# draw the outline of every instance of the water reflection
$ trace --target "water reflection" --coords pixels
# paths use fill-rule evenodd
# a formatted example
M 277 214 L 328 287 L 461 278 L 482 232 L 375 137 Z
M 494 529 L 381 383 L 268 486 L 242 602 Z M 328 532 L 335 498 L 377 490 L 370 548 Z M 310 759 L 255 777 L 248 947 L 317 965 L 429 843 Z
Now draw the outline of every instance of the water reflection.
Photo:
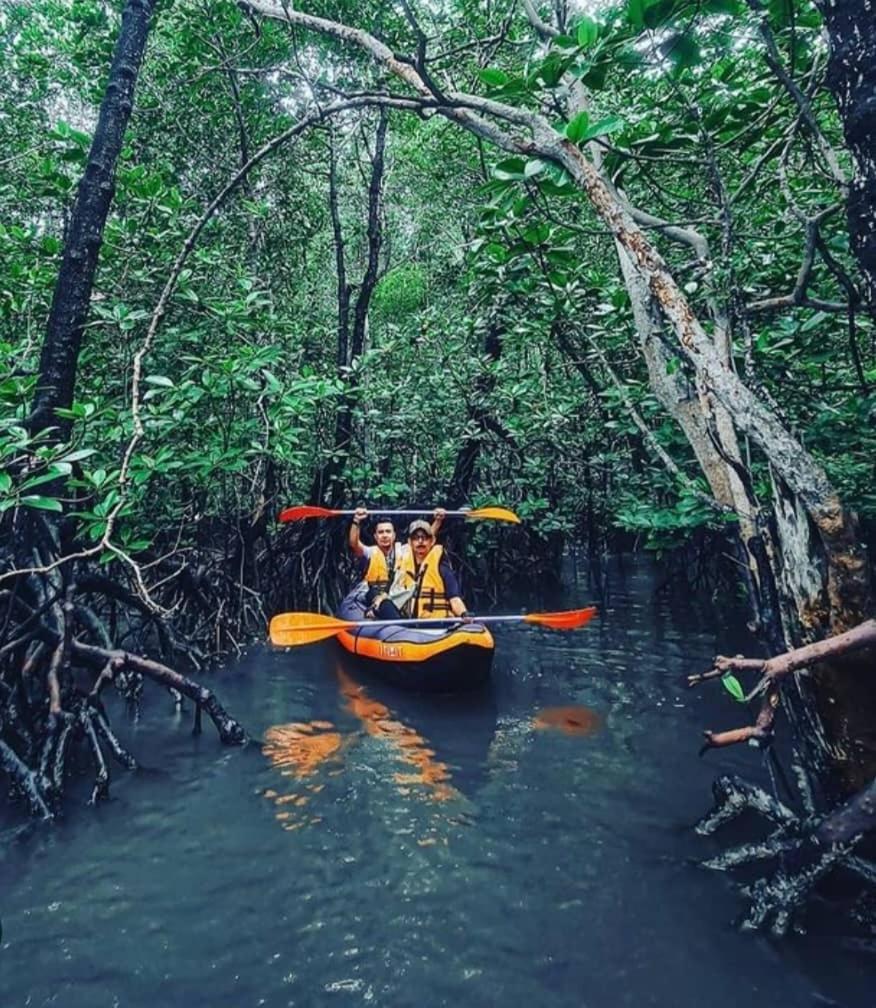
M 342 738 L 339 732 L 333 730 L 332 722 L 312 721 L 307 723 L 295 722 L 289 724 L 273 726 L 266 730 L 263 752 L 283 774 L 304 777 L 312 775 L 321 764 L 330 759 L 337 758 L 342 744 Z
M 369 697 L 364 687 L 358 682 L 338 663 L 336 670 L 340 692 L 345 699 L 347 709 L 356 716 L 368 734 L 385 739 L 396 757 L 404 763 L 414 768 L 413 772 L 394 773 L 393 778 L 401 794 L 408 794 L 411 786 L 422 785 L 425 796 L 437 801 L 444 801 L 459 795 L 449 782 L 451 776 L 446 763 L 436 759 L 436 753 L 416 730 L 395 717 L 387 706 Z
M 266 731 L 263 752 L 283 776 L 303 780 L 312 776 L 320 769 L 339 764 L 343 739 L 330 722 L 316 720 L 306 723 L 299 722 L 273 726 Z M 263 794 L 279 807 L 275 817 L 285 830 L 296 830 L 306 825 L 314 825 L 322 821 L 322 817 L 304 812 L 312 796 L 322 791 L 325 783 L 305 782 L 299 791 L 280 793 L 269 787 Z
M 691 592 L 654 596 L 660 573 L 638 560 L 613 571 L 600 622 L 572 635 L 512 627 L 498 632 L 492 691 L 469 697 L 422 697 L 395 690 L 347 665 L 338 674 L 334 648 L 324 644 L 280 654 L 257 649 L 218 675 L 215 690 L 252 733 L 264 736 L 264 752 L 223 748 L 207 733 L 195 739 L 157 702 L 125 740 L 162 772 L 117 776 L 110 805 L 76 810 L 51 831 L 41 827 L 16 843 L 0 837 L 0 904 L 4 932 L 0 955 L 0 1006 L 60 1005 L 64 1008 L 295 1005 L 489 1008 L 521 1002 L 545 1008 L 674 1008 L 698 1003 L 708 991 L 709 1008 L 734 1008 L 749 1001 L 806 1008 L 833 1003 L 849 1008 L 873 1008 L 872 959 L 841 955 L 823 934 L 778 945 L 736 934 L 729 925 L 743 903 L 730 881 L 690 867 L 719 849 L 717 839 L 695 836 L 688 826 L 706 807 L 716 773 L 757 774 L 759 765 L 743 747 L 695 758 L 700 729 L 739 711 L 723 689 L 689 694 L 680 683 L 716 652 L 748 651 L 751 642 L 734 635 L 729 606 L 703 613 Z M 547 608 L 572 608 L 593 595 L 583 581 Z M 598 712 L 598 722 L 577 710 L 571 718 L 547 713 L 572 705 Z M 442 785 L 450 797 L 432 800 Z
M 537 711 L 532 720 L 532 727 L 538 730 L 556 730 L 565 734 L 587 736 L 599 730 L 601 726 L 601 720 L 597 713 L 588 707 L 577 705 L 546 707 Z
M 339 700 L 343 710 L 353 715 L 358 723 L 356 728 L 343 733 L 329 720 L 316 720 L 271 726 L 265 731 L 263 753 L 282 775 L 305 783 L 294 792 L 283 793 L 269 787 L 263 794 L 281 809 L 276 816 L 286 830 L 291 830 L 322 821 L 320 816 L 296 814 L 296 810 L 306 806 L 312 796 L 322 791 L 325 785 L 307 779 L 319 774 L 335 775 L 343 772 L 345 750 L 365 736 L 378 738 L 385 743 L 393 759 L 404 766 L 392 771 L 390 778 L 400 796 L 417 795 L 436 802 L 445 802 L 462 797 L 451 782 L 451 773 L 447 763 L 440 759 L 423 734 L 404 722 L 385 704 L 371 697 L 364 686 L 338 661 L 335 666 Z

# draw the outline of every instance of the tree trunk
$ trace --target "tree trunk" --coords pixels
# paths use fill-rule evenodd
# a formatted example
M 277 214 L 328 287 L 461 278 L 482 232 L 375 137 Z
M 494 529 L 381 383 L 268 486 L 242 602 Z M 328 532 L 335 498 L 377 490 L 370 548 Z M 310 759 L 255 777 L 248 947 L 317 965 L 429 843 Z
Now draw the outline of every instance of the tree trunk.
M 349 365 L 349 326 L 351 291 L 346 275 L 346 253 L 340 217 L 338 193 L 337 168 L 337 158 L 334 137 L 330 136 L 329 194 L 329 206 L 335 250 L 337 297 L 338 307 L 336 360 L 339 371 Z
M 338 301 L 338 374 L 348 386 L 339 403 L 335 419 L 334 450 L 332 458 L 319 468 L 312 484 L 310 498 L 313 503 L 325 502 L 332 507 L 340 506 L 342 495 L 339 479 L 350 453 L 353 431 L 353 413 L 358 391 L 348 370 L 363 351 L 370 303 L 379 277 L 379 259 L 383 238 L 381 223 L 387 125 L 387 112 L 381 108 L 377 125 L 368 194 L 367 237 L 367 259 L 362 281 L 355 301 L 351 303 L 351 286 L 347 279 L 344 242 L 339 213 L 334 155 L 331 168 L 329 196 L 336 254 Z M 350 326 L 350 307 L 354 318 Z
M 854 161 L 855 171 L 848 193 L 847 212 L 851 249 L 858 262 L 864 284 L 864 296 L 871 315 L 876 321 L 876 2 L 872 0 L 817 0 L 830 40 L 830 52 L 826 82 L 836 101 L 843 124 L 846 143 Z
M 477 431 L 466 435 L 461 440 L 446 497 L 447 507 L 458 508 L 465 505 L 470 501 L 476 468 L 484 438 L 495 422 L 489 410 L 488 401 L 495 382 L 495 376 L 489 371 L 483 371 L 474 378 L 473 393 L 468 405 L 468 417 L 475 425 Z M 502 347 L 501 335 L 504 321 L 500 318 L 501 310 L 494 306 L 483 339 L 483 353 L 492 364 L 498 361 L 501 355 Z
M 77 192 L 42 348 L 37 387 L 28 426 L 33 434 L 53 425 L 57 429 L 52 440 L 63 441 L 69 437 L 72 421 L 55 416 L 58 408 L 68 409 L 73 402 L 78 357 L 87 318 L 104 228 L 114 195 L 116 165 L 133 105 L 134 91 L 145 50 L 155 0 L 128 0 L 122 15 L 122 22 L 86 168 Z

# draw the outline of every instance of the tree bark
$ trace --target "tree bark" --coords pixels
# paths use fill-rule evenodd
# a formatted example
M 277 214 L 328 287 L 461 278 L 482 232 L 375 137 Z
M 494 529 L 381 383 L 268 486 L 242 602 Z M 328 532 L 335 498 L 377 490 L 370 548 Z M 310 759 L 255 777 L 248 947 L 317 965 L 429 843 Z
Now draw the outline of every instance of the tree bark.
M 454 469 L 448 488 L 446 498 L 448 507 L 455 508 L 463 506 L 470 500 L 477 463 L 484 437 L 490 428 L 496 426 L 487 402 L 495 384 L 495 377 L 491 372 L 483 370 L 475 377 L 472 396 L 469 402 L 468 417 L 476 426 L 476 433 L 467 434 L 462 438 L 455 462 Z M 503 322 L 500 307 L 494 306 L 485 331 L 483 342 L 483 353 L 492 364 L 498 361 L 501 355 Z
M 315 502 L 325 501 L 332 507 L 340 505 L 342 496 L 339 479 L 350 452 L 353 432 L 353 413 L 358 392 L 348 369 L 363 352 L 370 304 L 379 276 L 379 259 L 383 238 L 381 223 L 387 125 L 387 110 L 381 108 L 378 119 L 368 193 L 366 266 L 358 293 L 352 303 L 352 326 L 350 325 L 351 287 L 347 279 L 345 248 L 338 207 L 337 186 L 334 163 L 330 175 L 330 203 L 336 252 L 338 301 L 338 372 L 347 387 L 339 403 L 335 420 L 334 451 L 331 460 L 319 468 L 311 487 L 310 499 Z
M 830 52 L 826 82 L 835 99 L 843 125 L 846 143 L 854 162 L 855 170 L 847 198 L 847 213 L 851 249 L 857 260 L 863 280 L 863 293 L 871 316 L 876 320 L 876 2 L 872 0 L 817 0 L 830 40 Z
M 70 436 L 71 420 L 55 416 L 58 408 L 70 408 L 74 396 L 78 358 L 95 278 L 103 231 L 115 192 L 115 170 L 133 105 L 134 92 L 146 46 L 155 0 L 128 0 L 122 15 L 122 22 L 86 168 L 78 188 L 42 347 L 38 383 L 28 424 L 32 433 L 55 426 L 54 441 L 64 441 Z
M 346 251 L 340 217 L 337 172 L 337 157 L 334 136 L 330 136 L 329 188 L 329 206 L 335 250 L 337 296 L 338 308 L 336 360 L 338 369 L 349 366 L 349 326 L 351 291 L 346 274 Z

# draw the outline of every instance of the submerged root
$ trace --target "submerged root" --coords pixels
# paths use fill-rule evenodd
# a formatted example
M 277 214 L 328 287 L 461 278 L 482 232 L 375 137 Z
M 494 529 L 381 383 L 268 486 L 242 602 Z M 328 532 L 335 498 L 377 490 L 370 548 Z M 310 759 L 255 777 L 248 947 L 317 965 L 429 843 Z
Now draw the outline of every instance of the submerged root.
M 800 912 L 821 880 L 838 867 L 852 872 L 870 886 L 876 886 L 876 866 L 853 853 L 863 838 L 876 832 L 876 783 L 864 769 L 854 778 L 854 787 L 861 787 L 861 780 L 870 781 L 847 802 L 818 816 L 806 773 L 800 775 L 800 792 L 809 814 L 802 818 L 762 790 L 733 777 L 721 777 L 714 783 L 715 807 L 697 826 L 698 833 L 709 834 L 744 811 L 752 810 L 776 826 L 768 838 L 721 853 L 705 862 L 706 867 L 723 870 L 760 862 L 779 861 L 778 871 L 771 877 L 758 879 L 745 890 L 751 903 L 742 925 L 747 929 L 769 928 L 774 934 L 784 934 L 799 920 Z M 876 648 L 876 620 L 870 619 L 847 631 L 764 659 L 718 656 L 706 672 L 688 677 L 689 687 L 721 678 L 736 698 L 747 702 L 760 697 L 760 707 L 754 723 L 720 732 L 706 732 L 702 751 L 748 742 L 763 748 L 771 744 L 782 689 L 796 673 L 825 661 L 841 664 Z M 828 751 L 828 745 L 818 724 L 810 724 L 811 733 L 819 740 L 818 751 Z M 756 679 L 748 692 L 735 675 Z M 806 734 L 791 718 L 797 742 Z M 794 704 L 788 703 L 785 708 L 792 713 Z
M 79 587 L 73 581 L 64 588 L 57 579 L 41 583 L 33 576 L 20 579 L 14 591 L 0 590 L 0 613 L 9 643 L 0 647 L 0 776 L 6 777 L 10 798 L 24 801 L 32 817 L 50 821 L 60 812 L 67 780 L 87 756 L 94 770 L 89 803 L 94 804 L 108 797 L 111 777 L 109 764 L 113 759 L 127 770 L 137 769 L 137 761 L 120 742 L 103 705 L 100 694 L 107 685 L 115 682 L 132 716 L 136 715 L 145 680 L 159 683 L 176 698 L 188 697 L 195 704 L 197 729 L 202 709 L 212 720 L 223 744 L 243 744 L 247 739 L 244 731 L 211 690 L 162 662 L 112 645 L 113 636 L 99 615 L 93 597 L 95 582 L 88 582 L 88 605 L 74 602 Z M 110 620 L 127 625 L 122 640 L 131 634 L 131 620 Z M 173 643 L 177 639 L 167 630 L 156 637 Z
M 697 824 L 696 831 L 702 835 L 712 834 L 721 826 L 748 810 L 754 811 L 775 825 L 776 829 L 763 841 L 739 846 L 702 862 L 703 866 L 716 870 L 726 870 L 763 861 L 778 860 L 779 868 L 770 878 L 759 878 L 741 890 L 751 902 L 739 926 L 744 930 L 768 929 L 776 936 L 785 935 L 792 927 L 802 931 L 800 918 L 810 896 L 820 881 L 836 868 L 844 868 L 876 888 L 876 865 L 853 853 L 865 833 L 873 828 L 874 802 L 876 798 L 876 784 L 827 816 L 802 818 L 761 789 L 736 777 L 722 776 L 714 784 L 715 807 Z

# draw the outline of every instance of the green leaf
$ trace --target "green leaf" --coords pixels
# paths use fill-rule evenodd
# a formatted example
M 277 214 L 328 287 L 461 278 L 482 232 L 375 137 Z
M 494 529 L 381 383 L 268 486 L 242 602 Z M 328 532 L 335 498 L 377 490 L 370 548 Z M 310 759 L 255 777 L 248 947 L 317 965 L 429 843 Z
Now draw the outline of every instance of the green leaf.
M 21 485 L 21 490 L 27 490 L 70 474 L 71 466 L 66 463 L 58 463 L 50 466 L 47 471 L 29 478 Z
M 816 328 L 829 317 L 828 313 L 822 311 L 818 311 L 813 314 L 813 316 L 800 326 L 799 333 L 806 333 Z
M 547 195 L 561 197 L 568 197 L 577 195 L 579 191 L 575 185 L 570 182 L 557 183 L 549 179 L 538 179 L 538 186 L 539 190 Z
M 586 111 L 581 111 L 565 126 L 565 136 L 574 143 L 580 143 L 585 137 L 588 130 L 589 122 L 589 117 Z
M 598 39 L 599 29 L 595 21 L 585 15 L 581 19 L 578 23 L 576 33 L 578 46 L 584 48 L 590 45 Z
M 601 90 L 605 87 L 611 63 L 604 58 L 593 61 L 589 60 L 578 64 L 574 71 L 584 85 L 591 90 Z
M 745 693 L 742 686 L 739 681 L 734 675 L 727 673 L 721 677 L 721 682 L 724 687 L 733 698 L 739 702 L 744 702 L 745 698 Z
M 5 493 L 10 489 L 12 482 L 10 475 L 4 471 L 0 471 L 0 493 Z
M 630 22 L 635 28 L 640 29 L 644 23 L 644 15 L 647 8 L 647 4 L 646 0 L 628 0 L 627 5 L 627 15 Z
M 65 455 L 60 461 L 70 463 L 82 460 L 89 457 L 95 453 L 95 449 L 80 449 Z
M 480 70 L 478 75 L 481 81 L 490 86 L 495 87 L 499 87 L 507 83 L 510 79 L 509 75 L 500 69 L 488 67 Z
M 21 505 L 33 508 L 58 512 L 62 512 L 63 509 L 61 503 L 56 499 L 33 495 L 28 495 L 20 499 Z
M 161 375 L 151 375 L 144 378 L 144 382 L 154 385 L 169 388 L 175 388 L 173 381 L 165 376 Z
M 560 56 L 559 53 L 551 52 L 543 61 L 535 74 L 536 79 L 541 79 L 547 87 L 552 88 L 558 86 L 567 67 L 570 61 Z
M 523 230 L 523 237 L 526 242 L 533 245 L 538 245 L 546 242 L 550 236 L 551 230 L 549 225 L 542 223 L 533 225 Z
M 600 120 L 587 128 L 582 138 L 582 141 L 588 141 L 596 137 L 606 135 L 624 128 L 626 124 L 622 117 L 615 115 L 611 115 Z
M 515 180 L 521 180 L 525 178 L 525 163 L 522 158 L 513 157 L 504 160 L 493 167 L 492 172 L 493 177 L 502 181 Z
M 490 242 L 485 248 L 485 253 L 496 262 L 505 262 L 508 257 L 508 253 L 504 246 L 495 242 Z
M 577 49 L 577 44 L 575 38 L 564 34 L 553 37 L 551 45 L 555 48 L 569 50 Z

